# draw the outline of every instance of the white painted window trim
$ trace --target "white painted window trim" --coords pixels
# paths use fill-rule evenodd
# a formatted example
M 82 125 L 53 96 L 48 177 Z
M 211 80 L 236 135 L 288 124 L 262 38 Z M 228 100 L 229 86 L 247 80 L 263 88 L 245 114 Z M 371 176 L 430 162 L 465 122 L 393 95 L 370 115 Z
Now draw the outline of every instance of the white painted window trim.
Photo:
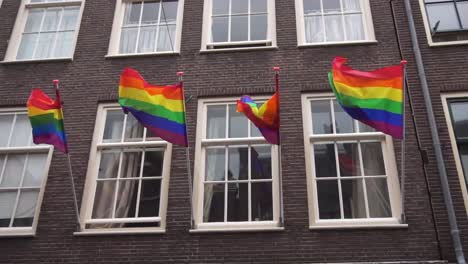
M 107 57 L 124 57 L 152 55 L 162 54 L 179 54 L 180 52 L 182 33 L 183 16 L 184 10 L 184 0 L 178 0 L 178 5 L 176 23 L 176 29 L 174 43 L 174 51 L 163 51 L 155 52 L 137 53 L 123 54 L 119 53 L 119 49 L 122 25 L 124 20 L 125 10 L 125 4 L 133 2 L 140 2 L 144 0 L 116 0 L 116 4 L 113 23 L 112 28 L 111 35 Z M 154 44 L 157 45 L 157 43 Z
M 297 35 L 298 46 L 316 46 L 337 45 L 344 44 L 342 45 L 351 44 L 362 44 L 375 43 L 377 42 L 375 36 L 371 10 L 369 0 L 360 0 L 360 5 L 362 10 L 363 16 L 363 26 L 366 38 L 365 40 L 351 41 L 344 41 L 324 42 L 320 42 L 310 43 L 306 42 L 305 31 L 303 1 L 305 0 L 295 0 L 296 19 Z
M 3 0 L 0 0 L 0 8 L 2 6 Z
M 432 37 L 429 21 L 425 6 L 424 0 L 419 0 L 419 3 L 421 12 L 423 19 L 424 27 L 426 34 L 427 39 L 428 41 L 428 45 L 432 47 L 443 46 L 461 45 L 468 44 L 468 40 L 451 41 L 437 42 L 433 42 Z
M 47 145 L 32 145 L 34 146 L 20 147 L 10 147 L 0 148 L 0 154 L 11 153 L 17 153 L 21 154 L 37 152 L 46 153 L 48 155 L 44 166 L 43 173 L 43 177 L 39 193 L 37 199 L 34 217 L 32 227 L 4 227 L 0 228 L 0 237 L 23 236 L 34 236 L 36 233 L 42 202 L 46 185 L 49 170 L 52 158 L 54 147 Z M 0 114 L 5 113 L 11 114 L 15 113 L 26 114 L 27 116 L 27 110 L 24 108 L 0 108 Z
M 11 35 L 9 41 L 9 43 L 3 63 L 12 62 L 25 62 L 32 61 L 30 62 L 43 61 L 54 61 L 73 60 L 74 54 L 76 47 L 78 37 L 81 24 L 82 17 L 86 0 L 78 0 L 63 2 L 37 3 L 30 3 L 30 0 L 22 0 L 16 19 L 14 27 Z M 28 16 L 28 8 L 40 7 L 71 6 L 77 6 L 80 5 L 80 11 L 77 19 L 77 23 L 75 31 L 74 41 L 72 45 L 72 52 L 70 57 L 55 57 L 51 58 L 29 59 L 22 59 L 20 60 L 16 59 L 21 40 L 22 34 L 24 30 Z
M 357 135 L 352 133 L 339 135 L 317 135 L 313 136 L 311 131 L 312 125 L 312 117 L 310 100 L 329 99 L 335 96 L 331 93 L 316 93 L 312 94 L 302 94 L 302 106 L 304 137 L 305 157 L 307 183 L 308 201 L 309 223 L 311 229 L 322 228 L 348 228 L 369 227 L 402 226 L 400 223 L 401 208 L 400 197 L 400 188 L 398 179 L 398 175 L 392 138 L 380 132 L 364 133 Z M 313 151 L 311 145 L 312 141 L 320 141 L 334 139 L 346 140 L 355 139 L 367 139 L 365 138 L 381 139 L 383 156 L 387 177 L 388 193 L 393 217 L 389 218 L 344 219 L 322 220 L 319 219 L 318 197 L 317 188 L 315 182 L 315 176 L 314 161 L 312 153 Z
M 75 235 L 84 235 L 113 234 L 136 233 L 165 233 L 169 183 L 172 151 L 172 144 L 162 140 L 158 141 L 142 142 L 110 143 L 102 143 L 103 134 L 104 134 L 106 110 L 121 110 L 120 106 L 116 103 L 105 103 L 99 105 L 98 108 L 92 144 L 89 158 L 86 179 L 82 201 L 80 215 L 80 223 L 81 221 L 80 231 L 75 233 Z M 103 221 L 96 219 L 92 219 L 92 211 L 94 204 L 94 199 L 97 181 L 96 181 L 100 163 L 100 153 L 99 149 L 112 146 L 129 147 L 154 147 L 165 148 L 163 166 L 160 197 L 160 217 L 143 217 L 128 219 L 123 219 L 128 221 L 122 221 L 122 219 L 108 220 Z M 108 223 L 120 223 L 125 222 L 139 223 L 159 221 L 160 227 L 142 227 L 114 228 L 98 229 L 86 228 L 86 224 L 103 222 Z
M 271 48 L 277 47 L 276 36 L 276 23 L 275 4 L 275 0 L 267 0 L 267 10 L 268 14 L 267 25 L 267 41 L 240 41 L 232 42 L 216 43 L 217 46 L 227 45 L 231 46 L 230 48 L 209 49 L 207 48 L 210 43 L 211 37 L 211 28 L 212 24 L 211 20 L 212 10 L 212 0 L 204 0 L 203 17 L 203 27 L 202 31 L 201 52 L 204 52 L 214 50 L 245 50 L 263 48 Z M 264 43 L 271 43 L 267 46 L 261 46 L 234 48 L 231 47 L 236 46 L 250 44 L 261 44 Z
M 462 163 L 461 162 L 457 144 L 451 116 L 450 114 L 448 101 L 451 99 L 467 99 L 468 103 L 468 92 L 460 92 L 458 93 L 441 94 L 441 98 L 445 117 L 446 119 L 452 150 L 458 175 L 462 192 L 465 208 L 467 214 L 468 216 L 468 192 L 464 175 Z
M 224 97 L 222 98 L 215 98 L 199 99 L 198 104 L 197 127 L 195 154 L 195 160 L 199 160 L 194 165 L 193 206 L 195 224 L 194 229 L 190 231 L 194 233 L 199 232 L 229 232 L 283 230 L 280 226 L 280 203 L 278 162 L 278 147 L 274 144 L 271 155 L 272 159 L 272 183 L 273 221 L 220 222 L 208 223 L 203 223 L 203 210 L 204 188 L 203 184 L 205 168 L 205 153 L 204 146 L 217 145 L 224 143 L 246 143 L 269 144 L 263 137 L 220 139 L 206 139 L 207 109 L 207 105 L 224 105 L 227 103 L 235 103 L 238 97 Z M 267 100 L 269 97 L 254 97 L 253 100 Z

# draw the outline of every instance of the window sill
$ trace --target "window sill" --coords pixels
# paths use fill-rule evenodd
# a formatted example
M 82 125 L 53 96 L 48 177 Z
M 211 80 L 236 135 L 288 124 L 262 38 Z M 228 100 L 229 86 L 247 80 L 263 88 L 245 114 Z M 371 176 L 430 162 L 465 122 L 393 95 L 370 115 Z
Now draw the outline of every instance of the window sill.
M 344 46 L 363 45 L 371 45 L 378 44 L 378 41 L 376 40 L 366 40 L 364 41 L 354 41 L 340 42 L 316 43 L 302 44 L 298 45 L 298 48 L 319 47 L 326 46 Z
M 144 57 L 163 56 L 179 56 L 180 54 L 180 52 L 176 51 L 178 52 L 167 52 L 149 53 L 130 54 L 114 54 L 110 55 L 110 54 L 105 56 L 106 59 L 112 59 L 117 58 L 115 59 L 122 58 L 140 57 Z
M 0 64 L 23 64 L 30 63 L 49 62 L 69 62 L 73 61 L 73 58 L 69 57 L 71 58 L 52 58 L 40 59 L 22 60 L 5 60 L 0 62 Z
M 35 233 L 32 228 L 0 228 L 4 230 L 0 230 L 0 238 L 9 237 L 34 237 L 35 235 Z M 11 230 L 6 230 L 9 229 Z
M 102 230 L 89 229 L 87 230 L 80 231 L 72 233 L 75 236 L 95 236 L 116 235 L 127 235 L 148 234 L 163 234 L 166 232 L 165 229 L 153 229 L 141 230 L 143 229 L 135 230 L 110 230 L 106 231 Z
M 429 46 L 432 47 L 438 47 L 451 46 L 455 46 L 468 45 L 468 40 L 462 40 L 460 41 L 456 41 L 438 42 L 429 42 Z
M 280 232 L 285 230 L 285 228 L 283 227 L 275 227 L 255 228 L 248 228 L 250 227 L 244 228 L 231 228 L 227 227 L 225 228 L 210 228 L 194 229 L 190 229 L 189 232 L 194 234 L 201 233 L 235 233 L 256 232 Z
M 348 225 L 344 224 L 346 225 L 313 225 L 309 226 L 309 230 L 333 230 L 352 229 L 406 229 L 408 228 L 408 224 L 370 224 L 352 225 Z
M 269 46 L 265 47 L 248 47 L 236 48 L 214 49 L 204 50 L 200 50 L 200 54 L 218 53 L 231 52 L 249 51 L 264 50 L 276 50 L 280 49 L 276 46 Z

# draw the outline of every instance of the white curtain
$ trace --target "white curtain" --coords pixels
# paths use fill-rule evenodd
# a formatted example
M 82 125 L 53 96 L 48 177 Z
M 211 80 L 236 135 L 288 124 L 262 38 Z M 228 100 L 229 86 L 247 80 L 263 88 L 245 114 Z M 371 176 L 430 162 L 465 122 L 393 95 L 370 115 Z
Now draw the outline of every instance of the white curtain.
M 308 43 L 312 43 L 323 42 L 324 38 L 322 18 L 321 16 L 310 16 L 304 18 L 305 24 L 305 30 L 306 42 Z

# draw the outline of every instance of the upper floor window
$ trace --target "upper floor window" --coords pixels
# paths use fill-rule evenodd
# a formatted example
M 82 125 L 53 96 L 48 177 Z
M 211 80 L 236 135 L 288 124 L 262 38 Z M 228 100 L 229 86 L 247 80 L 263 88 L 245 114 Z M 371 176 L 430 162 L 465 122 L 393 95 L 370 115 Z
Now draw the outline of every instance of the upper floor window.
M 202 50 L 213 49 L 255 47 L 276 46 L 274 4 L 274 0 L 205 0 L 205 11 Z
M 208 99 L 199 101 L 199 117 L 197 137 L 196 157 L 195 170 L 194 199 L 196 228 L 200 230 L 209 229 L 244 228 L 248 229 L 265 228 L 274 228 L 278 226 L 280 210 L 279 199 L 277 146 L 267 143 L 258 130 L 243 114 L 236 111 L 236 99 L 228 100 Z
M 80 18 L 83 7 L 83 0 L 23 0 L 22 4 L 19 11 L 6 56 L 4 61 L 47 59 L 53 59 L 72 58 L 76 41 Z
M 0 109 L 0 236 L 29 235 L 34 235 L 36 228 L 43 194 L 53 149 L 52 147 L 45 145 L 35 145 L 32 141 L 32 132 L 26 110 L 5 111 Z
M 99 106 L 96 122 L 95 134 L 91 150 L 81 214 L 82 224 L 82 230 L 97 229 L 104 231 L 113 231 L 117 229 L 123 231 L 138 227 L 143 230 L 164 230 L 170 165 L 171 145 L 155 136 L 145 128 L 131 115 L 124 115 L 120 107 L 113 104 Z
M 398 178 L 391 137 L 385 135 L 364 124 L 352 119 L 340 106 L 333 97 L 316 97 L 304 94 L 303 99 L 305 146 L 308 182 L 310 226 L 331 226 L 393 224 L 399 224 L 400 211 Z
M 375 40 L 370 9 L 368 0 L 296 0 L 297 25 L 298 29 L 298 41 L 299 45 L 316 44 L 327 44 L 352 42 L 373 41 Z
M 180 48 L 181 31 L 183 11 L 183 0 L 162 0 L 132 1 L 118 0 L 117 4 L 113 30 L 109 50 L 109 55 L 151 54 L 152 53 L 169 53 L 178 52 Z
M 429 37 L 430 35 L 430 44 L 434 43 L 455 42 L 464 42 L 468 43 L 468 0 L 421 0 L 421 6 L 427 15 L 426 28 Z

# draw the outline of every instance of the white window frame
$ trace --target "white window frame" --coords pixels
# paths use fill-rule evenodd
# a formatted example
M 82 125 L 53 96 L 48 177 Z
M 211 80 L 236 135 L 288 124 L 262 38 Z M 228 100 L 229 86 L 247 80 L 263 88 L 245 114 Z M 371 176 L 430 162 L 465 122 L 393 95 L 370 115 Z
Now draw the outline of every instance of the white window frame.
M 275 4 L 275 0 L 267 0 L 267 10 L 268 14 L 267 23 L 267 40 L 265 41 L 262 40 L 258 41 L 243 41 L 227 42 L 211 43 L 212 11 L 212 0 L 204 0 L 203 22 L 202 37 L 201 48 L 201 52 L 212 52 L 230 50 L 237 50 L 268 49 L 272 49 L 277 48 L 276 35 L 276 23 Z M 261 46 L 243 47 L 230 47 L 233 46 L 239 46 L 248 45 L 263 44 L 269 43 L 270 45 Z M 208 46 L 217 46 L 221 48 L 215 49 L 209 49 Z M 231 46 L 228 48 L 223 48 L 223 46 Z
M 278 146 L 272 144 L 272 150 L 271 154 L 272 160 L 272 185 L 273 221 L 267 221 L 220 222 L 204 223 L 203 218 L 204 181 L 205 169 L 205 150 L 204 146 L 209 146 L 227 144 L 245 145 L 254 144 L 270 144 L 262 137 L 219 139 L 206 139 L 207 113 L 207 106 L 212 105 L 223 105 L 235 103 L 238 98 L 228 97 L 226 98 L 215 98 L 199 99 L 198 104 L 197 130 L 195 152 L 195 159 L 199 162 L 195 162 L 194 175 L 193 198 L 193 202 L 195 226 L 193 232 L 211 232 L 250 231 L 273 230 L 282 230 L 280 219 L 281 212 L 280 195 L 278 163 Z M 259 101 L 267 100 L 267 97 L 256 97 L 252 99 Z M 253 125 L 250 121 L 249 126 Z
M 468 44 L 468 40 L 450 41 L 434 42 L 432 39 L 432 35 L 431 28 L 429 22 L 428 15 L 426 11 L 425 4 L 424 0 L 419 0 L 420 8 L 422 16 L 427 39 L 428 41 L 428 45 L 433 47 L 442 46 L 461 45 Z
M 13 153 L 17 154 L 38 153 L 47 153 L 47 158 L 43 170 L 43 177 L 39 193 L 37 199 L 34 218 L 33 217 L 33 222 L 31 227 L 0 227 L 0 237 L 17 236 L 34 236 L 36 233 L 43 197 L 47 180 L 49 169 L 51 162 L 54 148 L 49 145 L 34 145 L 33 142 L 31 146 L 19 147 L 0 147 L 0 154 L 9 154 Z M 0 108 L 0 114 L 23 114 L 27 115 L 27 110 L 23 108 Z M 10 189 L 22 189 L 22 187 L 14 187 Z M 29 142 L 32 142 L 32 132 L 30 136 Z M 17 206 L 16 202 L 13 213 L 15 213 Z M 10 132 L 9 141 L 10 141 L 13 135 Z M 24 177 L 24 171 L 23 174 Z
M 106 143 L 102 142 L 106 120 L 106 116 L 107 110 L 121 110 L 121 107 L 115 103 L 106 103 L 98 105 L 95 127 L 89 160 L 80 214 L 81 229 L 78 235 L 83 234 L 135 233 L 161 233 L 165 232 L 168 195 L 172 150 L 172 144 L 162 140 L 156 141 Z M 94 200 L 101 154 L 98 150 L 106 147 L 118 147 L 129 148 L 156 147 L 165 149 L 164 156 L 163 167 L 160 196 L 160 215 L 157 217 L 147 217 L 116 219 L 92 219 L 92 212 L 94 204 Z M 86 224 L 119 223 L 133 223 L 156 222 L 160 223 L 159 227 L 136 227 L 114 228 L 99 228 L 101 229 L 86 228 Z M 125 127 L 125 120 L 123 125 Z
M 468 103 L 468 92 L 462 92 L 458 93 L 442 94 L 441 97 L 444 113 L 446 120 L 448 128 L 453 155 L 455 162 L 457 172 L 459 179 L 463 197 L 465 209 L 468 216 L 468 192 L 464 175 L 463 167 L 461 162 L 459 153 L 452 121 L 450 113 L 448 101 L 451 99 L 467 99 Z
M 144 0 L 116 0 L 116 4 L 112 29 L 108 52 L 107 57 L 118 57 L 137 56 L 141 56 L 163 54 L 179 54 L 180 52 L 182 33 L 182 28 L 184 8 L 184 0 L 178 0 L 178 5 L 176 23 L 176 29 L 174 43 L 174 51 L 161 51 L 155 52 L 137 53 L 123 54 L 119 53 L 119 48 L 122 29 L 122 25 L 124 20 L 125 10 L 125 4 L 133 2 L 140 2 Z
M 305 156 L 307 183 L 308 200 L 309 222 L 309 229 L 334 228 L 385 227 L 400 227 L 407 226 L 400 223 L 401 210 L 400 189 L 392 137 L 379 132 L 353 133 L 313 135 L 311 130 L 312 124 L 311 101 L 316 100 L 330 99 L 335 97 L 332 93 L 315 93 L 313 94 L 302 94 L 302 101 Z M 382 150 L 387 178 L 388 192 L 392 214 L 391 218 L 342 219 L 319 219 L 318 196 L 317 188 L 315 182 L 315 163 L 311 143 L 319 141 L 348 140 L 356 140 L 358 139 L 380 139 L 382 143 Z
M 375 36 L 371 10 L 369 0 L 360 0 L 360 5 L 362 10 L 363 18 L 363 28 L 366 38 L 365 40 L 347 41 L 320 42 L 314 43 L 310 43 L 306 42 L 304 14 L 303 1 L 305 0 L 295 0 L 296 17 L 297 35 L 298 46 L 318 46 L 337 45 L 358 44 L 373 43 L 377 43 Z
M 12 32 L 6 54 L 3 62 L 16 62 L 39 61 L 69 60 L 73 60 L 74 54 L 76 47 L 78 37 L 85 3 L 86 0 L 69 0 L 65 2 L 58 2 L 36 3 L 30 3 L 30 0 L 22 0 L 16 19 L 14 28 Z M 60 7 L 65 7 L 68 6 L 80 6 L 80 10 L 79 14 L 77 18 L 77 23 L 75 31 L 74 41 L 72 45 L 72 51 L 70 57 L 43 58 L 31 59 L 16 59 L 17 54 L 19 49 L 23 32 L 27 21 L 28 15 L 28 10 L 32 8 Z

